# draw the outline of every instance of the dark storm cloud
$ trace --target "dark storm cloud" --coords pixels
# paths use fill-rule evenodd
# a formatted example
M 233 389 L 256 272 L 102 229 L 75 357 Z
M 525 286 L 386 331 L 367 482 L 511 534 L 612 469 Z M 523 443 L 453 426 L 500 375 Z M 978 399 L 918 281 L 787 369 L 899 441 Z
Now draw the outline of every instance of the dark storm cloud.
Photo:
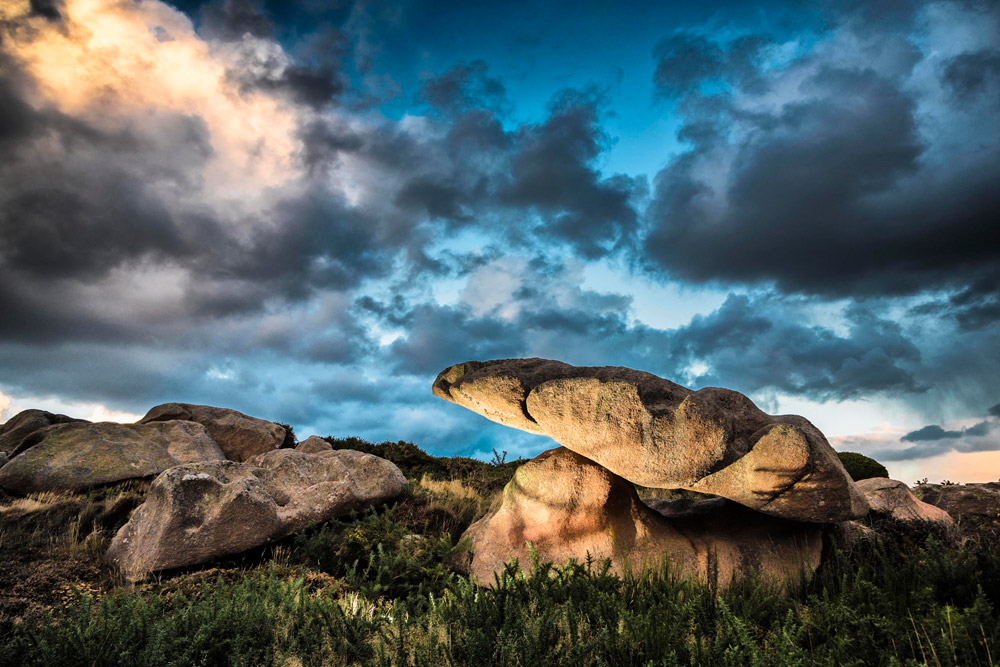
M 434 108 L 454 114 L 472 109 L 482 109 L 498 111 L 506 110 L 509 105 L 503 83 L 497 78 L 489 75 L 487 64 L 482 59 L 466 63 L 461 63 L 453 67 L 440 76 L 429 79 L 422 84 L 421 97 Z
M 867 395 L 920 393 L 926 389 L 915 375 L 920 361 L 919 349 L 903 334 L 898 324 L 878 317 L 862 307 L 851 307 L 844 314 L 848 327 L 847 335 L 839 335 L 824 327 L 804 324 L 794 314 L 794 310 L 768 299 L 752 300 L 746 296 L 731 295 L 719 309 L 707 316 L 698 316 L 672 334 L 671 356 L 682 363 L 701 362 L 711 370 L 692 378 L 695 385 L 732 387 L 745 392 L 773 390 L 820 401 L 852 399 Z
M 57 21 L 61 18 L 61 14 L 60 10 L 63 4 L 61 0 L 30 0 L 30 6 L 31 10 L 34 15 L 41 16 L 51 21 Z
M 994 85 L 996 95 L 996 85 L 1000 78 L 1000 51 L 987 49 L 983 49 L 975 52 L 961 54 L 950 59 L 945 66 L 943 78 L 960 102 L 968 101 L 973 98 L 989 85 Z
M 350 2 L 344 7 L 320 7 L 318 3 L 289 3 L 257 2 L 250 0 L 224 0 L 202 4 L 181 3 L 181 8 L 198 21 L 199 33 L 207 39 L 238 43 L 251 40 L 244 55 L 246 63 L 230 73 L 244 92 L 259 89 L 288 96 L 291 100 L 320 110 L 345 91 L 346 86 L 342 60 L 349 56 L 349 42 L 341 26 L 349 14 Z M 263 54 L 251 38 L 267 41 L 285 41 L 292 63 L 278 62 L 273 59 L 276 54 Z
M 975 437 L 985 436 L 996 426 L 996 422 L 986 421 L 981 421 L 970 427 L 954 430 L 947 430 L 939 425 L 929 425 L 915 431 L 909 432 L 899 439 L 904 442 L 933 442 L 941 440 L 952 440 L 970 436 Z M 988 412 L 988 416 L 996 416 L 992 407 Z
M 903 435 L 899 442 L 917 444 L 901 449 L 887 449 L 873 453 L 876 459 L 888 461 L 897 461 L 927 458 L 951 452 L 971 452 L 1000 451 L 1000 404 L 989 408 L 985 419 L 969 427 L 954 429 L 948 429 L 936 424 L 928 425 Z
M 184 188 L 188 183 L 187 168 L 200 166 L 210 153 L 201 119 L 178 115 L 162 120 L 159 138 L 173 147 L 168 160 L 148 160 L 147 151 L 158 149 L 128 131 L 107 132 L 53 110 L 28 108 L 13 94 L 8 81 L 0 75 L 0 113 L 16 116 L 15 131 L 0 142 L 0 179 L 5 184 L 0 199 L 0 267 L 46 280 L 99 277 L 125 262 L 151 257 L 177 259 L 192 253 L 193 247 L 168 212 L 157 186 L 168 183 Z M 46 141 L 62 150 L 37 151 L 35 141 Z
M 976 452 L 1000 451 L 1000 438 L 997 434 L 997 425 L 992 422 L 980 422 L 974 426 L 958 431 L 946 431 L 935 426 L 926 427 L 901 438 L 905 442 L 914 442 L 918 444 L 902 449 L 889 449 L 876 452 L 872 455 L 877 459 L 885 461 L 900 461 L 927 458 L 951 452 L 971 453 Z
M 621 174 L 604 179 L 593 163 L 608 141 L 598 121 L 599 98 L 585 92 L 565 91 L 554 99 L 548 119 L 542 125 L 522 127 L 517 135 L 517 149 L 511 160 L 512 183 L 501 191 L 500 198 L 504 204 L 534 209 L 543 219 L 542 234 L 568 243 L 583 257 L 592 259 L 603 256 L 630 243 L 637 228 L 637 217 L 633 199 L 643 193 L 642 181 Z
M 604 178 L 595 163 L 610 141 L 599 121 L 604 103 L 600 94 L 590 90 L 564 90 L 554 95 L 543 122 L 521 124 L 507 131 L 501 121 L 509 105 L 502 86 L 479 61 L 455 66 L 440 77 L 424 80 L 421 93 L 444 132 L 440 142 L 389 147 L 390 134 L 382 134 L 379 140 L 364 149 L 377 159 L 386 159 L 403 172 L 402 165 L 409 165 L 411 171 L 393 200 L 401 210 L 445 222 L 448 227 L 473 226 L 506 236 L 508 241 L 519 246 L 541 243 L 563 243 L 587 259 L 617 253 L 633 242 L 638 223 L 637 204 L 645 194 L 645 181 L 618 174 Z
M 549 280 L 549 290 L 517 289 L 509 301 L 517 315 L 504 317 L 494 312 L 475 312 L 468 304 L 444 307 L 424 303 L 412 308 L 398 302 L 395 309 L 384 306 L 371 310 L 405 328 L 403 336 L 392 345 L 391 353 L 403 372 L 432 373 L 461 360 L 529 356 L 557 358 L 578 365 L 624 365 L 652 372 L 693 387 L 724 386 L 750 394 L 779 392 L 821 401 L 855 399 L 863 396 L 913 394 L 927 391 L 919 376 L 921 365 L 920 352 L 896 324 L 861 308 L 850 308 L 845 314 L 847 329 L 844 334 L 803 322 L 801 304 L 784 304 L 779 300 L 732 295 L 716 310 L 676 329 L 656 329 L 630 319 L 628 297 L 577 290 L 569 300 L 552 295 L 564 278 L 557 275 Z M 529 285 L 537 279 L 527 274 L 524 279 Z
M 431 376 L 454 362 L 453 359 L 488 359 L 509 356 L 508 351 L 525 349 L 524 335 L 513 324 L 494 317 L 472 317 L 466 309 L 428 304 L 422 304 L 415 307 L 407 316 L 406 336 L 391 344 L 391 355 L 400 371 Z
M 901 437 L 901 441 L 911 442 L 934 441 L 945 439 L 952 439 L 961 437 L 964 431 L 949 431 L 944 429 L 938 425 L 929 425 L 915 431 L 910 432 Z
M 929 109 L 950 134 L 922 128 L 917 102 L 934 94 L 934 81 L 913 84 L 910 77 L 923 53 L 898 32 L 907 26 L 888 20 L 861 22 L 851 13 L 837 17 L 827 37 L 851 36 L 853 47 L 827 42 L 779 66 L 755 64 L 766 42 L 718 44 L 700 36 L 676 35 L 657 48 L 658 64 L 654 82 L 662 95 L 677 99 L 685 123 L 678 135 L 691 147 L 670 161 L 655 179 L 654 199 L 647 212 L 642 261 L 653 272 L 695 282 L 776 283 L 781 290 L 834 296 L 891 295 L 946 288 L 960 290 L 997 273 L 1000 233 L 994 213 L 1000 206 L 1000 155 L 994 105 L 976 96 L 958 110 L 934 106 Z M 996 82 L 995 51 L 977 51 L 952 58 L 943 68 L 944 85 L 967 99 Z
M 720 75 L 724 62 L 723 52 L 717 44 L 700 35 L 680 33 L 664 40 L 656 46 L 654 53 L 657 63 L 654 79 L 657 91 L 665 97 L 689 93 L 705 80 L 715 79 Z

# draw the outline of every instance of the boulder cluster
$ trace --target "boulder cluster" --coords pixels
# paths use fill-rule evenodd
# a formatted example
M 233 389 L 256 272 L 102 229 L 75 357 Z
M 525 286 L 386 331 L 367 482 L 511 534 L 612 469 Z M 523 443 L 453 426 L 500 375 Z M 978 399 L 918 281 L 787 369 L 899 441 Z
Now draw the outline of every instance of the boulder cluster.
M 834 525 L 842 535 L 861 536 L 872 529 L 856 521 L 872 511 L 900 522 L 929 522 L 950 528 L 954 517 L 1000 517 L 1000 484 L 920 484 L 914 489 L 884 477 L 854 482 L 821 432 L 803 417 L 767 415 L 740 393 L 715 387 L 694 391 L 648 373 L 620 367 L 576 367 L 540 358 L 458 363 L 439 373 L 433 384 L 434 394 L 502 424 L 551 438 L 560 444 L 520 466 L 486 515 L 469 527 L 467 571 L 488 586 L 513 558 L 524 564 L 536 555 L 545 561 L 608 561 L 617 573 L 667 567 L 675 575 L 726 585 L 746 573 L 785 589 L 810 576 L 820 564 L 824 531 Z M 106 558 L 134 581 L 152 572 L 200 564 L 269 543 L 307 527 L 401 495 L 407 480 L 391 461 L 363 452 L 333 449 L 326 440 L 313 436 L 298 444 L 287 427 L 229 409 L 169 402 L 155 407 L 135 424 L 94 423 L 40 410 L 24 410 L 0 426 L 0 489 L 8 493 L 75 492 L 126 480 L 152 479 L 146 498 L 112 540 Z M 670 490 L 669 498 L 639 498 L 643 491 Z
M 313 523 L 324 521 L 399 496 L 406 482 L 400 470 L 386 459 L 350 450 L 334 451 L 326 440 L 313 436 L 291 449 L 286 427 L 229 409 L 172 402 L 152 408 L 137 424 L 93 423 L 38 410 L 23 411 L 0 426 L 0 488 L 9 493 L 77 491 L 115 482 L 154 477 L 147 497 L 113 539 L 106 557 L 133 580 L 150 572 L 198 564 L 256 547 L 296 532 Z
M 727 584 L 739 573 L 751 572 L 782 587 L 811 574 L 820 563 L 823 526 L 861 518 L 871 510 L 867 493 L 850 478 L 823 434 L 802 416 L 768 416 L 739 392 L 714 387 L 694 391 L 648 373 L 620 367 L 578 367 L 541 358 L 459 363 L 441 372 L 433 383 L 434 394 L 504 425 L 547 436 L 563 446 L 545 452 L 519 468 L 490 513 L 468 529 L 472 545 L 469 572 L 487 584 L 512 556 L 525 563 L 532 548 L 544 559 L 610 559 L 614 571 L 669 565 L 674 573 Z M 715 496 L 707 499 L 640 500 L 635 487 L 681 490 Z M 894 509 L 906 500 L 912 514 L 929 513 L 915 497 L 889 501 Z M 884 490 L 873 487 L 871 496 L 881 502 Z

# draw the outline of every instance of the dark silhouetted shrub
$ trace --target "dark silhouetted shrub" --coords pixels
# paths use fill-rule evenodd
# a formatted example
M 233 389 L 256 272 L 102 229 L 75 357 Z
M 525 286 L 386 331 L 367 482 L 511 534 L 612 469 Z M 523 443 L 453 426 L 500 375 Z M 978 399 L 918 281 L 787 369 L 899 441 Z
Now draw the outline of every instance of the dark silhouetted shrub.
M 865 479 L 880 477 L 888 477 L 888 472 L 886 468 L 875 460 L 859 453 L 851 452 L 839 452 L 838 456 L 848 473 L 854 481 L 859 481 Z

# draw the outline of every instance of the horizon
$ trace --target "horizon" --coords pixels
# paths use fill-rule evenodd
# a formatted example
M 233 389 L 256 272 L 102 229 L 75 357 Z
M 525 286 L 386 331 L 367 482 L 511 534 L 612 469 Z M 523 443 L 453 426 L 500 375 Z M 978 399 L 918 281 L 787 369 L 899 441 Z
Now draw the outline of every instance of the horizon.
M 531 4 L 434 2 L 311 4 L 243 1 L 0 0 L 0 393 L 0 424 L 24 408 L 40 408 L 93 420 L 135 421 L 156 404 L 174 401 L 222 406 L 294 426 L 296 434 L 411 441 L 438 456 L 533 457 L 553 441 L 501 426 L 431 395 L 437 372 L 468 360 L 542 356 L 585 366 L 628 366 L 695 389 L 714 385 L 743 392 L 769 414 L 800 414 L 816 424 L 836 449 L 874 456 L 898 480 L 979 482 L 1000 479 L 1000 10 L 981 2 L 674 3 L 619 7 L 607 2 Z

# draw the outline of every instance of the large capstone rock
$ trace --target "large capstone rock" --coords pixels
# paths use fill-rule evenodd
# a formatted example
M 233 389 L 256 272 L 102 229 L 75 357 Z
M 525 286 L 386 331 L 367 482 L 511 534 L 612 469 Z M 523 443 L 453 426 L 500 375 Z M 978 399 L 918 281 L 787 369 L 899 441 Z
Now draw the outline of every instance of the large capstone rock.
M 245 461 L 252 457 L 281 447 L 286 435 L 286 429 L 278 424 L 249 416 L 232 409 L 180 403 L 167 403 L 153 408 L 138 422 L 143 424 L 173 420 L 186 420 L 203 424 L 211 437 L 218 443 L 226 458 L 240 462 Z
M 877 512 L 889 515 L 895 520 L 908 522 L 921 521 L 933 523 L 948 527 L 955 525 L 952 517 L 945 511 L 918 499 L 906 484 L 900 481 L 886 478 L 870 478 L 857 482 L 858 487 L 863 491 L 873 512 Z
M 1000 515 L 1000 482 L 991 482 L 987 483 L 953 484 L 918 484 L 913 491 L 921 500 L 944 510 L 956 520 L 968 517 L 996 520 Z
M 440 397 L 463 406 L 501 424 L 546 436 L 632 482 L 652 488 L 686 489 L 724 497 L 751 508 L 778 517 L 817 522 L 841 521 L 866 515 L 869 507 L 822 433 L 801 416 L 768 416 L 740 393 L 715 387 L 694 391 L 648 373 L 620 367 L 576 367 L 540 358 L 461 363 L 444 370 L 435 380 L 432 391 Z
M 715 577 L 722 587 L 743 573 L 757 576 L 780 588 L 798 582 L 818 567 L 822 544 L 821 526 L 771 517 L 719 498 L 678 506 L 670 501 L 656 501 L 657 512 L 638 498 L 633 484 L 588 459 L 565 448 L 555 448 L 519 467 L 488 515 L 471 526 L 466 534 L 471 540 L 470 572 L 483 585 L 491 585 L 510 559 L 516 558 L 522 567 L 528 566 L 532 547 L 541 559 L 561 564 L 572 558 L 578 562 L 610 560 L 613 572 L 663 568 L 665 560 L 674 575 L 708 580 Z
M 0 487 L 9 492 L 24 493 L 47 491 L 80 491 L 94 486 L 136 478 L 151 477 L 178 464 L 224 459 L 223 453 L 201 424 L 187 421 L 171 421 L 151 424 L 85 423 L 70 423 L 53 425 L 35 431 L 22 440 L 9 462 L 0 469 Z
M 68 416 L 35 409 L 29 409 L 16 414 L 3 424 L 0 424 L 0 453 L 5 453 L 11 456 L 25 437 L 38 430 L 54 424 L 71 423 L 77 422 L 86 424 L 86 420 L 76 419 Z
M 320 454 L 309 454 L 288 448 L 261 454 L 244 463 L 222 461 L 184 465 L 169 469 L 154 480 L 146 500 L 115 536 L 106 556 L 110 562 L 119 565 L 126 576 L 135 581 L 149 572 L 199 564 L 250 549 L 301 530 L 312 523 L 325 521 L 398 496 L 405 486 L 405 477 L 395 465 L 382 458 L 350 450 L 330 451 Z

